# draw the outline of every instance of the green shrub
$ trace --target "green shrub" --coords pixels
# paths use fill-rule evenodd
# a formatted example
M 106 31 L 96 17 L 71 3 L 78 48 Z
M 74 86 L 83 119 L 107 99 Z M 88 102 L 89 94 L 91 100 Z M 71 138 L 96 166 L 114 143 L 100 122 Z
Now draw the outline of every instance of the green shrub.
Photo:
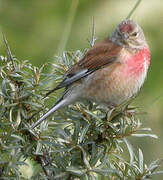
M 27 61 L 20 61 L 13 57 L 6 41 L 8 57 L 0 56 L 0 73 L 1 77 L 0 102 L 0 179 L 66 179 L 106 179 L 148 179 L 155 174 L 163 173 L 162 171 L 155 171 L 160 165 L 161 160 L 158 160 L 148 165 L 145 164 L 142 151 L 141 149 L 134 149 L 128 140 L 129 136 L 158 138 L 157 136 L 149 133 L 151 129 L 147 128 L 141 128 L 140 120 L 141 116 L 138 109 L 127 104 L 122 105 L 116 109 L 108 111 L 108 107 L 89 102 L 80 102 L 69 106 L 56 112 L 39 126 L 35 129 L 31 129 L 31 125 L 44 113 L 48 110 L 48 98 L 43 99 L 44 95 L 48 89 L 48 84 L 52 81 L 56 83 L 61 81 L 63 75 L 67 68 L 82 57 L 83 53 L 79 50 L 72 53 L 64 51 L 62 57 L 56 57 L 57 64 L 49 64 L 43 65 L 39 68 L 34 66 Z M 50 98 L 54 101 L 58 99 L 59 94 L 54 93 Z M 48 68 L 53 66 L 54 71 L 50 74 L 46 73 Z

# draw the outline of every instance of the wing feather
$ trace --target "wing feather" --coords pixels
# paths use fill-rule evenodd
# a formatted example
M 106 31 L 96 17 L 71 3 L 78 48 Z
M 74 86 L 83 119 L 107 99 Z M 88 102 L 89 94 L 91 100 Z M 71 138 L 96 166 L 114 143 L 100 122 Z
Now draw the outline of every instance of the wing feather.
M 80 61 L 75 64 L 66 72 L 65 76 L 66 78 L 55 88 L 48 92 L 45 96 L 46 97 L 47 96 L 56 90 L 64 87 L 68 87 L 70 85 L 74 82 L 79 80 L 84 77 L 87 76 L 97 70 L 102 68 L 106 66 L 108 66 L 117 61 L 118 63 L 118 58 L 122 47 L 116 45 L 109 40 L 109 38 L 106 39 L 100 43 L 98 43 L 90 49 Z

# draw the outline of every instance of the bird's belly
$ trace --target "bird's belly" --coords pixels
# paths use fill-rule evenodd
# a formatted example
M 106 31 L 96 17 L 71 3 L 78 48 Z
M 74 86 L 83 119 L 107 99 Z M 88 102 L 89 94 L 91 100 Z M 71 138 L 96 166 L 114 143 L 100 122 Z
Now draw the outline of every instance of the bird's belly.
M 146 76 L 146 73 L 143 68 L 139 73 L 128 73 L 127 69 L 124 64 L 119 66 L 119 67 L 112 71 L 110 71 L 107 67 L 95 72 L 89 76 L 84 81 L 84 85 L 85 89 L 84 98 L 87 98 L 94 101 L 110 105 L 118 105 L 129 99 L 135 94 L 136 94 L 142 85 L 144 81 Z

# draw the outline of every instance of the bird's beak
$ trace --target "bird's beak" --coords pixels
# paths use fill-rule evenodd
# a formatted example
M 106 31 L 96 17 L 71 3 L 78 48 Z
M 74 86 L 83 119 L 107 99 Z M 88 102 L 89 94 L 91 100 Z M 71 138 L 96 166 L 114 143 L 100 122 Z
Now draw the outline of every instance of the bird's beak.
M 129 35 L 125 33 L 126 34 L 122 34 L 122 38 L 123 42 L 126 42 L 129 36 Z

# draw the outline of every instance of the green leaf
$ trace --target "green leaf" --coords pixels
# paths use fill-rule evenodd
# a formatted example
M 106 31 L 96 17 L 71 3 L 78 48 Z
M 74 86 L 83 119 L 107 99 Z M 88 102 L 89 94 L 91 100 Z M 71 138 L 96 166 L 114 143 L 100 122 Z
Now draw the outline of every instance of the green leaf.
M 87 153 L 86 152 L 82 147 L 82 146 L 77 145 L 78 148 L 82 151 L 83 155 L 83 159 L 84 163 L 88 169 L 91 169 L 91 167 L 87 158 Z
M 52 178 L 55 180 L 55 179 L 59 179 L 63 178 L 69 174 L 65 172 L 64 172 L 62 173 L 61 173 L 57 175 L 56 175 Z
M 110 175 L 111 174 L 119 174 L 117 170 L 107 168 L 101 169 L 97 168 L 93 168 L 95 169 L 92 169 L 92 171 L 97 173 L 106 177 Z
M 80 136 L 79 141 L 81 143 L 85 137 L 86 134 L 90 126 L 91 125 L 87 124 L 86 125 L 83 129 Z
M 85 174 L 87 171 L 86 169 L 81 169 L 76 167 L 70 166 L 66 168 L 66 171 L 71 173 L 72 174 L 79 176 L 79 177 Z
M 163 174 L 163 171 L 155 171 L 157 172 L 153 172 L 152 175 L 154 175 Z
M 152 131 L 152 129 L 150 128 L 140 128 L 139 131 Z
M 20 136 L 15 134 L 11 134 L 11 137 L 13 137 L 23 142 L 25 142 L 25 139 L 24 141 L 23 137 Z
M 100 149 L 97 153 L 97 150 L 95 156 L 93 156 L 93 159 L 92 157 L 90 162 L 92 166 L 95 166 L 98 161 L 102 158 L 104 153 L 104 149 Z M 97 148 L 97 147 L 96 146 L 96 148 Z
M 55 157 L 54 158 L 54 159 L 57 164 L 58 165 L 65 169 L 67 169 L 65 168 L 69 165 L 68 164 L 65 157 L 61 157 L 58 152 Z
M 21 118 L 20 109 L 18 109 L 17 114 L 16 123 L 16 127 L 18 127 L 19 126 L 21 122 Z
M 86 112 L 97 120 L 100 121 L 102 120 L 97 116 L 97 115 L 92 112 L 85 109 L 84 111 Z
M 128 140 L 124 138 L 125 139 L 123 139 L 127 146 L 130 156 L 130 163 L 132 164 L 134 161 L 135 154 L 134 154 L 132 145 L 128 142 L 130 141 L 126 141 Z
M 6 84 L 8 84 L 10 82 L 6 79 L 5 78 L 2 82 L 1 89 L 2 89 L 2 93 L 6 96 L 8 95 L 7 92 L 7 88 Z
M 60 137 L 69 142 L 69 137 L 67 133 L 61 128 L 60 127 L 56 129 L 54 133 L 60 135 Z
M 143 154 L 141 149 L 139 149 L 139 168 L 141 172 L 141 174 L 143 174 L 144 168 L 144 159 Z
M 152 172 L 154 172 L 160 165 L 163 161 L 163 159 L 159 159 L 154 161 L 148 166 L 148 169 Z
M 75 125 L 74 129 L 73 140 L 75 143 L 76 144 L 77 144 L 80 131 L 80 121 L 76 120 L 78 121 L 75 121 Z
M 139 137 L 149 137 L 157 139 L 159 137 L 157 135 L 153 134 L 134 134 L 136 133 L 132 134 L 132 136 Z

